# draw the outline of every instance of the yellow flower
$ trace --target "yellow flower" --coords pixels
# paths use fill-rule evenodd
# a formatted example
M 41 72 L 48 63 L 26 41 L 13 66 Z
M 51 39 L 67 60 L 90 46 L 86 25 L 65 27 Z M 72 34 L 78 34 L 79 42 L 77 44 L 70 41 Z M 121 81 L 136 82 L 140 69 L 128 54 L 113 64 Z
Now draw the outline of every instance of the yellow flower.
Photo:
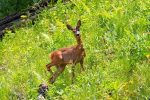
M 27 15 L 21 15 L 21 17 L 20 15 L 21 19 L 27 19 Z
M 148 58 L 150 58 L 150 54 L 149 54 L 145 56 Z

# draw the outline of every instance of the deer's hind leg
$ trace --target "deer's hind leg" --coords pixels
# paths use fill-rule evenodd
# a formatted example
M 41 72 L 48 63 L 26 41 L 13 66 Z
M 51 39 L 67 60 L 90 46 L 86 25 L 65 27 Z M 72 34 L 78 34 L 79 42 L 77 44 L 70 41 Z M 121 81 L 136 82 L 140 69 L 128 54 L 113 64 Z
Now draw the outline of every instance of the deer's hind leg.
M 50 58 L 51 61 L 52 62 L 46 65 L 48 71 L 52 74 L 53 74 L 52 70 L 50 68 L 53 66 L 57 65 L 58 63 L 56 62 L 61 62 L 62 60 L 62 52 L 60 51 L 56 51 L 58 52 L 53 52 L 50 56 L 51 60 Z M 58 66 L 56 66 L 56 67 L 57 67 Z
M 52 63 L 50 63 L 46 65 L 47 71 L 49 71 L 52 75 L 53 73 L 51 69 L 52 65 L 53 66 L 55 65 Z
M 66 65 L 65 64 L 61 64 L 63 65 L 56 66 L 57 69 L 55 73 L 54 73 L 50 79 L 50 83 L 53 84 L 58 76 L 64 71 Z
M 75 64 L 73 64 L 72 67 L 71 71 L 72 69 L 72 85 L 74 83 L 75 71 L 74 73 L 75 69 Z

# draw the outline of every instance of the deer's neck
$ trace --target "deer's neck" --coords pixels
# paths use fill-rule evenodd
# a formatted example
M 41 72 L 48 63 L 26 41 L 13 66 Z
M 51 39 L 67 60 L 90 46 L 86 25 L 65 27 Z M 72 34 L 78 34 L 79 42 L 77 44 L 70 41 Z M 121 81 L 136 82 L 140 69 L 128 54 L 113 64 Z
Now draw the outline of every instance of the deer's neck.
M 82 41 L 80 36 L 79 35 L 76 39 L 77 41 L 77 45 L 82 45 Z

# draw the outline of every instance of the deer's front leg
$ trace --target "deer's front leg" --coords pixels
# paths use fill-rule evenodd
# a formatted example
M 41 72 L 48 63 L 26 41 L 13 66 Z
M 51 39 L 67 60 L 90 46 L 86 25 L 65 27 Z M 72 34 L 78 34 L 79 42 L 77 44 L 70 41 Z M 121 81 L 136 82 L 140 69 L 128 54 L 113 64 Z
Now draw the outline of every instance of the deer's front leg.
M 62 66 L 57 66 L 57 70 L 52 76 L 50 79 L 50 83 L 53 84 L 58 76 L 64 71 L 65 67 L 65 65 L 60 65 Z
M 74 71 L 75 69 L 75 64 L 73 64 L 72 69 L 72 85 L 74 83 L 74 79 L 75 75 Z
M 80 73 L 82 69 L 83 72 L 85 70 L 83 66 L 83 62 L 84 60 L 83 58 L 80 62 L 80 68 L 81 66 Z

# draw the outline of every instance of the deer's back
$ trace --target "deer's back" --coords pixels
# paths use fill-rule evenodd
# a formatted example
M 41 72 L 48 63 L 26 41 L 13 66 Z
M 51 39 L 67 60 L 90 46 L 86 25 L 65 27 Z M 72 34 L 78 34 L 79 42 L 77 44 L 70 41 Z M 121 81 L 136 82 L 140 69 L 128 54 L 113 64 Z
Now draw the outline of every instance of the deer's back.
M 51 60 L 55 62 L 56 60 L 58 64 L 59 62 L 60 64 L 62 63 L 65 64 L 63 63 L 67 64 L 76 63 L 80 61 L 82 58 L 83 60 L 84 55 L 85 57 L 85 52 L 83 48 L 81 49 L 76 46 L 71 46 L 73 47 L 64 48 L 58 49 L 60 50 L 54 51 L 51 55 Z
M 66 63 L 76 63 L 80 61 L 82 58 L 83 60 L 84 54 L 85 53 L 83 48 L 81 49 L 77 47 L 79 46 L 74 46 L 72 47 L 71 47 L 67 49 L 61 49 L 63 61 Z

